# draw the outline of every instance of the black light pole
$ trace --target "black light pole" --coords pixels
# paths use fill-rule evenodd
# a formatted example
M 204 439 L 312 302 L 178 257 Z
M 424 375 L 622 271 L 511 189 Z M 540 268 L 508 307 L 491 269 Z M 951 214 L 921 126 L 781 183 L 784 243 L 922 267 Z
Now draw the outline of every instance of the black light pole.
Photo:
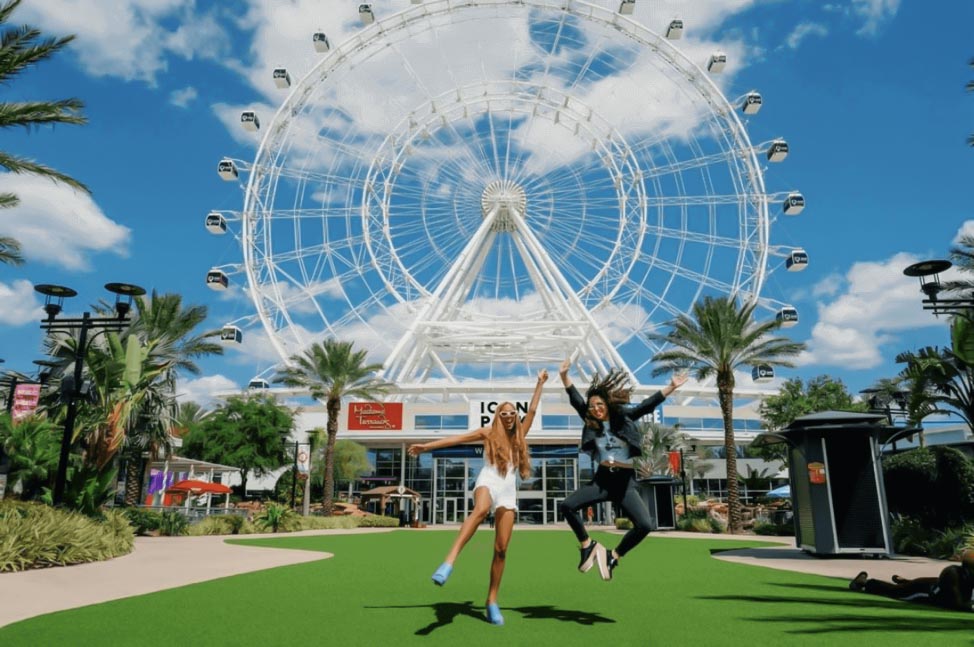
M 139 286 L 121 283 L 108 283 L 105 288 L 116 295 L 115 309 L 116 317 L 92 317 L 89 312 L 84 312 L 81 318 L 68 318 L 56 319 L 63 306 L 63 300 L 78 295 L 75 290 L 63 286 L 47 284 L 36 285 L 34 289 L 39 293 L 45 295 L 44 309 L 48 317 L 41 322 L 41 329 L 51 332 L 62 332 L 79 331 L 74 364 L 73 380 L 66 393 L 68 399 L 58 465 L 53 494 L 53 503 L 56 507 L 62 502 L 66 479 L 67 467 L 77 410 L 77 398 L 82 392 L 82 384 L 84 360 L 89 340 L 87 331 L 98 328 L 97 333 L 110 331 L 119 332 L 125 329 L 129 323 L 127 319 L 133 297 L 144 295 L 146 291 Z M 122 297 L 128 297 L 123 302 Z
M 686 470 L 684 460 L 684 450 L 682 446 L 679 448 L 680 464 L 680 471 L 683 487 L 684 517 L 684 518 L 688 518 L 687 488 Z
M 298 449 L 299 445 L 298 441 L 294 441 L 293 464 L 292 481 L 291 504 L 292 511 L 295 506 L 296 489 L 296 485 L 298 478 Z

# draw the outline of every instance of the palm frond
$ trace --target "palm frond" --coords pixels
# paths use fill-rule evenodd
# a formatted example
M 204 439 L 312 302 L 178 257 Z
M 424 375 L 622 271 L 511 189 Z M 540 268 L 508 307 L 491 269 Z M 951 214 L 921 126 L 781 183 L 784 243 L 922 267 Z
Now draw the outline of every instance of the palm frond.
M 8 102 L 0 103 L 0 128 L 21 127 L 28 129 L 36 126 L 61 123 L 75 125 L 83 125 L 87 123 L 87 118 L 80 114 L 84 106 L 80 100 L 73 98 L 60 100 L 41 102 Z
M 83 191 L 90 194 L 90 189 L 82 183 L 69 176 L 54 169 L 28 159 L 12 155 L 4 152 L 0 152 L 0 165 L 11 172 L 33 174 L 48 178 L 56 182 L 59 182 Z
M 4 236 L 0 236 L 0 263 L 12 265 L 20 265 L 24 263 L 24 258 L 21 252 L 21 247 L 19 242 L 13 238 Z

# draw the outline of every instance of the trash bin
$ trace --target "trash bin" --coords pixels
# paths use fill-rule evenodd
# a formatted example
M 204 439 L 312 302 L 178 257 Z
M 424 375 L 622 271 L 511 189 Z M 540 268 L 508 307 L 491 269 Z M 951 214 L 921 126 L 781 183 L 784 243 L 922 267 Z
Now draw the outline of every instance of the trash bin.
M 649 510 L 652 521 L 652 530 L 667 529 L 675 529 L 676 519 L 674 503 L 674 496 L 675 486 L 680 483 L 679 479 L 669 476 L 652 476 L 637 481 L 638 490 Z
M 886 416 L 881 414 L 828 411 L 800 417 L 782 430 L 760 434 L 753 442 L 754 446 L 781 443 L 788 443 L 790 485 L 797 544 L 804 551 L 818 555 L 855 554 L 889 555 L 892 551 L 889 517 L 880 458 L 883 445 L 895 438 L 918 432 L 916 428 L 895 427 L 888 424 Z

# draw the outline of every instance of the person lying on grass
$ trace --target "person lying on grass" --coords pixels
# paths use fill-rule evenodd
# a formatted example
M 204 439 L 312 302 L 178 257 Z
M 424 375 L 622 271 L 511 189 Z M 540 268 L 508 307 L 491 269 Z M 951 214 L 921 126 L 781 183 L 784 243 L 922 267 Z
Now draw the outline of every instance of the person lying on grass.
M 849 584 L 851 590 L 886 596 L 891 598 L 939 606 L 950 610 L 971 611 L 974 592 L 974 549 L 969 549 L 962 552 L 960 565 L 950 565 L 942 569 L 938 577 L 928 577 L 909 579 L 894 575 L 891 582 L 869 578 L 866 571 L 860 572 Z

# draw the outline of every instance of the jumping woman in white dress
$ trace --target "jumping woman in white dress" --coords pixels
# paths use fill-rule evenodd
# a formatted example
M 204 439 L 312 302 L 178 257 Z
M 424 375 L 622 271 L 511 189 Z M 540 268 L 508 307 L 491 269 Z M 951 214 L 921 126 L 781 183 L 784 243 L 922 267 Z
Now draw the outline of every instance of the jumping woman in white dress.
M 487 620 L 496 626 L 505 624 L 497 603 L 497 596 L 505 565 L 507 548 L 511 537 L 517 508 L 517 493 L 516 478 L 519 471 L 523 479 L 531 475 L 531 465 L 526 436 L 533 422 L 544 384 L 548 379 L 548 371 L 542 368 L 538 373 L 536 386 L 526 416 L 520 421 L 513 403 L 504 402 L 498 406 L 491 425 L 463 434 L 426 443 L 410 445 L 408 451 L 411 456 L 417 456 L 423 452 L 465 443 L 482 442 L 484 446 L 484 465 L 475 483 L 474 496 L 474 509 L 462 524 L 457 537 L 444 561 L 432 576 L 433 583 L 441 586 L 445 584 L 461 551 L 490 512 L 495 516 L 495 541 L 486 606 Z

